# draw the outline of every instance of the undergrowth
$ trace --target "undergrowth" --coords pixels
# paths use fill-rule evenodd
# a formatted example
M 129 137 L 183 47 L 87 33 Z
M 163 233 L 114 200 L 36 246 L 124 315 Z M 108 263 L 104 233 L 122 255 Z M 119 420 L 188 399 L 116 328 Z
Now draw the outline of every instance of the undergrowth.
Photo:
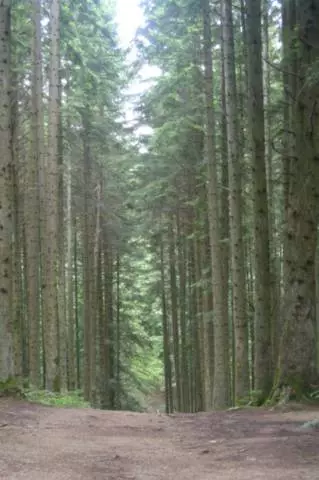
M 84 400 L 80 391 L 58 393 L 41 390 L 33 389 L 28 386 L 27 381 L 23 381 L 20 379 L 14 378 L 10 378 L 5 381 L 0 381 L 0 397 L 22 398 L 30 402 L 51 406 L 62 407 L 73 407 L 84 408 L 89 407 L 89 403 Z
M 59 393 L 50 392 L 43 390 L 25 390 L 25 398 L 29 401 L 35 403 L 39 403 L 45 405 L 59 407 L 67 407 L 86 408 L 91 405 L 83 399 L 80 392 L 76 391 L 75 392 Z

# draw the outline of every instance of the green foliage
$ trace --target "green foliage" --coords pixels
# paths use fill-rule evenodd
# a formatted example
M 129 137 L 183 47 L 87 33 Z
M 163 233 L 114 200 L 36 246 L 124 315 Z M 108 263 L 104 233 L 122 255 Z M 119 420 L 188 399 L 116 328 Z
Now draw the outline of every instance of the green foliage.
M 15 397 L 20 398 L 25 396 L 24 393 L 23 387 L 21 384 L 20 380 L 13 377 L 11 377 L 4 381 L 0 381 L 0 397 Z
M 319 419 L 314 419 L 304 423 L 301 428 L 309 430 L 319 430 Z
M 162 384 L 163 366 L 161 357 L 162 353 L 162 339 L 161 316 L 157 292 L 154 286 L 158 280 L 157 270 L 154 271 L 154 258 L 148 249 L 148 245 L 143 238 L 139 236 L 138 228 L 132 227 L 132 236 L 127 246 L 127 251 L 122 258 L 121 297 L 121 383 L 122 387 L 121 404 L 122 409 L 129 406 L 133 409 L 142 410 L 145 403 L 145 396 Z M 134 217 L 136 212 L 131 212 Z
M 27 390 L 24 392 L 26 398 L 31 402 L 46 405 L 58 407 L 65 407 L 82 408 L 89 407 L 89 403 L 84 401 L 81 392 L 75 391 L 76 392 L 60 393 L 50 392 L 43 390 Z
M 314 391 L 310 393 L 310 398 L 319 402 L 319 389 L 318 389 L 314 390 Z
M 262 391 L 258 390 L 253 390 L 252 392 L 251 390 L 249 405 L 254 406 L 261 406 L 264 402 Z

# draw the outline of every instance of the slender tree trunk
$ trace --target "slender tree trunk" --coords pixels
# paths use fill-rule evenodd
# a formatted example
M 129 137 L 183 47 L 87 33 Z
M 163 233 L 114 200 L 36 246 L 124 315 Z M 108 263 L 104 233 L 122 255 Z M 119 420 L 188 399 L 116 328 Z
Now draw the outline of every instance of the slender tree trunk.
M 45 346 L 45 364 L 46 388 L 50 391 L 60 390 L 58 347 L 58 314 L 57 281 L 58 239 L 58 170 L 59 121 L 60 123 L 59 102 L 59 37 L 60 7 L 59 0 L 52 0 L 50 12 L 51 39 L 50 50 L 50 73 L 49 96 L 49 112 L 48 159 L 46 175 L 46 189 L 47 193 L 46 212 L 45 250 L 44 257 L 45 264 L 44 267 L 44 281 L 45 287 L 43 293 L 43 319 Z
M 315 276 L 316 282 L 316 355 L 317 353 L 316 361 L 317 375 L 319 379 L 319 248 L 318 235 L 317 237 L 317 241 L 316 260 L 316 272 Z
M 237 102 L 237 92 L 235 70 L 235 63 L 233 33 L 232 6 L 231 0 L 223 0 L 223 23 L 223 37 L 225 80 L 225 97 L 227 132 L 228 154 L 229 182 L 230 223 L 232 279 L 233 307 L 233 318 L 235 342 L 235 383 L 235 389 L 234 396 L 236 401 L 247 398 L 249 394 L 248 338 L 247 323 L 247 309 L 245 275 L 245 262 L 243 241 L 242 220 L 241 183 L 241 167 L 239 157 L 239 136 Z
M 12 253 L 11 249 L 12 227 L 12 152 L 10 94 L 11 83 L 10 76 L 10 37 L 11 27 L 10 23 L 11 5 L 11 0 L 3 0 L 0 4 L 0 119 L 0 235 L 0 380 L 5 380 L 14 375 L 14 359 L 13 346 L 11 301 L 12 287 Z
M 195 292 L 195 300 L 196 308 L 194 320 L 194 326 L 196 330 L 196 343 L 195 347 L 196 363 L 194 370 L 197 383 L 196 406 L 197 406 L 196 411 L 207 411 L 208 409 L 205 396 L 205 369 L 203 351 L 204 353 L 204 319 L 202 305 L 203 307 L 203 302 L 202 298 L 203 294 L 202 283 L 202 270 L 201 247 L 200 240 L 195 237 L 193 241 L 194 256 Z
M 181 379 L 182 401 L 182 411 L 189 411 L 189 375 L 187 355 L 187 337 L 186 314 L 186 276 L 185 241 L 182 221 L 179 210 L 177 210 L 176 227 L 177 225 L 177 242 L 178 264 L 179 286 L 179 301 L 180 325 L 181 347 Z
M 249 106 L 248 110 L 249 116 L 249 127 L 251 134 L 250 138 L 253 172 L 254 194 L 255 251 L 255 274 L 256 280 L 255 295 L 255 389 L 260 392 L 261 399 L 265 399 L 270 392 L 272 379 L 271 330 L 270 260 L 269 253 L 269 226 L 266 177 L 265 154 L 264 114 L 261 33 L 261 0 L 246 0 L 247 14 L 247 28 L 248 54 Z
M 294 133 L 296 129 L 293 109 L 293 105 L 297 95 L 297 78 L 293 74 L 289 75 L 290 71 L 294 72 L 297 71 L 297 52 L 294 45 L 295 41 L 294 25 L 296 24 L 296 1 L 282 0 L 282 44 L 283 66 L 283 100 L 284 104 L 283 113 L 284 130 L 283 139 L 283 157 L 282 161 L 283 195 L 284 201 L 282 211 L 283 224 L 287 226 L 288 218 L 289 190 L 290 188 L 290 170 L 295 156 L 296 146 Z M 284 252 L 288 249 L 287 240 L 285 233 L 285 227 L 282 230 L 282 239 L 283 251 L 282 256 L 281 307 L 282 312 L 284 309 L 284 286 L 287 275 L 286 268 L 286 262 L 284 262 Z M 282 318 L 278 311 L 278 336 L 280 336 L 280 331 L 282 327 Z
M 251 236 L 250 236 L 247 242 L 247 249 L 246 253 L 247 263 L 247 272 L 246 280 L 248 296 L 249 301 L 248 322 L 248 331 L 249 347 L 248 352 L 250 367 L 250 390 L 253 391 L 255 390 L 255 373 L 254 369 L 255 361 L 255 339 L 254 316 L 255 315 L 254 308 L 254 300 L 255 296 L 254 287 L 254 279 L 253 256 L 253 245 L 252 247 L 253 242 Z
M 172 412 L 173 403 L 172 388 L 171 362 L 170 357 L 170 342 L 169 337 L 168 318 L 166 297 L 165 274 L 164 242 L 162 237 L 160 240 L 160 265 L 161 279 L 162 301 L 162 313 L 163 335 L 164 362 L 165 384 L 165 403 L 166 413 L 168 414 Z
M 229 391 L 229 384 L 228 325 L 227 306 L 223 301 L 222 281 L 223 277 L 221 246 L 220 240 L 221 240 L 219 220 L 217 176 L 217 167 L 215 147 L 215 123 L 213 106 L 212 49 L 210 14 L 210 6 L 208 0 L 202 0 L 202 7 L 204 30 L 204 46 L 205 80 L 206 116 L 206 151 L 208 167 L 208 180 L 207 182 L 208 192 L 209 219 L 212 272 L 212 281 L 214 305 L 214 381 L 213 402 L 214 408 L 222 408 L 229 405 L 230 400 Z
M 84 342 L 83 365 L 83 377 L 84 399 L 90 400 L 91 385 L 90 366 L 91 354 L 90 350 L 91 346 L 90 338 L 92 305 L 92 281 L 91 274 L 92 268 L 91 241 L 92 243 L 91 234 L 92 234 L 91 227 L 92 217 L 94 217 L 92 209 L 92 200 L 90 196 L 92 187 L 92 177 L 91 156 L 89 142 L 90 131 L 89 126 L 89 120 L 88 118 L 89 112 L 88 110 L 82 114 L 83 130 L 83 146 L 84 164 L 83 173 L 84 195 L 83 237 L 83 282 L 84 296 L 83 300 L 84 304 Z
M 121 277 L 121 266 L 120 255 L 121 254 L 117 253 L 116 264 L 116 409 L 120 411 L 121 405 L 121 374 L 120 376 L 121 368 L 121 291 L 120 287 L 121 283 L 120 281 Z
M 76 385 L 75 336 L 74 300 L 73 276 L 74 272 L 73 265 L 73 230 L 72 207 L 72 171 L 71 152 L 68 152 L 67 161 L 67 178 L 66 182 L 67 194 L 66 220 L 67 238 L 66 279 L 66 292 L 67 314 L 67 322 L 68 330 L 67 335 L 68 381 L 68 386 L 70 390 L 74 390 Z
M 211 262 L 209 243 L 209 239 L 207 237 L 201 241 L 201 268 L 204 275 L 204 283 L 202 299 L 203 325 L 203 331 L 201 335 L 202 343 L 201 349 L 203 369 L 203 378 L 202 380 L 205 411 L 211 410 L 212 406 L 214 359 L 214 345 L 213 324 L 212 320 L 213 312 L 212 313 L 213 307 L 212 294 L 210 286 L 211 279 L 211 275 L 206 273 L 207 266 Z
M 29 331 L 29 372 L 30 384 L 36 387 L 40 387 L 40 292 L 39 288 L 40 284 L 40 226 L 39 169 L 42 162 L 43 164 L 43 119 L 42 96 L 42 65 L 41 42 L 41 2 L 38 0 L 33 0 L 32 5 L 33 38 L 32 45 L 32 125 L 31 136 L 32 140 L 31 144 L 30 161 L 28 165 L 26 186 L 25 209 L 25 216 L 26 248 L 27 256 L 26 260 L 27 274 L 27 300 Z
M 102 187 L 101 182 L 99 179 L 96 189 L 96 205 L 97 205 L 95 218 L 96 220 L 94 240 L 93 265 L 93 279 L 92 302 L 92 311 L 90 323 L 90 352 L 91 356 L 90 361 L 91 389 L 90 396 L 91 404 L 95 405 L 97 401 L 96 376 L 96 369 L 97 357 L 96 353 L 97 327 L 99 323 L 99 314 L 100 312 L 98 306 L 99 298 L 102 294 L 99 288 L 100 286 L 100 272 L 99 272 L 101 253 L 101 244 L 100 240 L 101 226 L 101 193 Z
M 21 184 L 19 180 L 19 102 L 18 81 L 17 74 L 12 73 L 12 80 L 11 103 L 11 120 L 12 156 L 12 182 L 13 190 L 12 194 L 13 206 L 13 232 L 12 255 L 12 276 L 13 280 L 12 287 L 12 315 L 14 339 L 14 353 L 15 375 L 18 379 L 23 377 L 23 340 L 22 336 L 23 326 L 23 307 L 24 303 L 22 283 L 21 252 L 21 240 L 22 236 L 21 232 L 23 223 L 22 218 L 23 218 L 21 204 Z
M 105 337 L 105 329 L 104 329 L 106 320 L 105 315 L 105 298 L 106 294 L 105 290 L 104 267 L 104 255 L 101 247 L 100 249 L 98 266 L 96 274 L 97 276 L 97 287 L 98 291 L 97 306 L 98 315 L 97 322 L 97 331 L 99 343 L 98 354 L 98 367 L 97 371 L 99 380 L 97 378 L 97 384 L 99 388 L 99 398 L 100 408 L 105 409 L 108 407 L 108 396 L 107 385 L 108 377 L 106 377 L 108 364 L 107 357 L 105 361 L 104 353 L 105 351 L 104 344 L 107 340 Z M 103 239 L 102 241 L 102 248 L 103 246 Z
M 228 162 L 227 128 L 226 109 L 225 71 L 224 60 L 224 54 L 223 41 L 221 41 L 221 109 L 222 111 L 220 145 L 221 153 L 221 182 L 220 205 L 220 215 L 221 235 L 222 243 L 221 247 L 222 251 L 223 281 L 223 302 L 227 305 L 229 322 L 229 334 L 230 348 L 233 353 L 233 320 L 232 315 L 229 315 L 229 298 L 230 294 L 229 281 L 230 242 L 229 239 L 230 235 L 229 224 L 229 185 Z M 233 354 L 230 363 L 230 368 L 232 381 L 231 386 L 231 398 L 233 403 L 234 392 L 233 380 L 235 376 L 234 367 Z
M 80 389 L 82 385 L 81 370 L 81 359 L 80 361 L 81 355 L 80 328 L 79 323 L 79 292 L 78 285 L 79 281 L 78 264 L 78 259 L 77 226 L 76 215 L 74 218 L 74 229 L 73 227 L 74 235 L 74 242 L 73 240 L 74 248 L 74 253 L 73 251 L 74 259 L 74 305 L 75 327 L 75 331 L 76 363 L 76 381 L 77 389 Z
M 277 240 L 278 221 L 276 217 L 274 198 L 274 193 L 273 164 L 271 123 L 272 119 L 271 110 L 271 96 L 272 92 L 271 85 L 270 54 L 269 25 L 269 14 L 270 4 L 269 0 L 263 0 L 263 23 L 262 40 L 265 61 L 263 62 L 264 76 L 264 94 L 265 116 L 265 158 L 267 182 L 268 206 L 269 228 L 270 254 L 270 276 L 271 282 L 270 286 L 271 302 L 271 343 L 272 371 L 274 369 L 278 354 L 278 327 L 277 323 L 280 305 L 280 257 L 278 253 L 276 238 Z
M 113 303 L 112 286 L 113 280 L 112 273 L 112 255 L 109 243 L 109 239 L 106 230 L 104 230 L 103 241 L 103 250 L 104 286 L 104 314 L 100 319 L 100 358 L 101 380 L 101 391 L 100 389 L 101 404 L 102 408 L 110 408 L 110 383 L 112 372 L 110 359 L 111 355 L 110 340 L 110 330 L 113 319 Z
M 173 220 L 169 224 L 169 256 L 170 278 L 171 307 L 173 336 L 174 358 L 174 367 L 176 387 L 176 406 L 178 411 L 181 411 L 182 407 L 181 373 L 180 364 L 179 328 L 178 313 L 178 295 L 176 273 L 176 259 L 175 244 L 174 225 Z
M 61 391 L 67 391 L 68 387 L 68 355 L 67 348 L 68 332 L 67 315 L 66 292 L 66 271 L 65 266 L 66 262 L 65 247 L 64 212 L 64 191 L 63 172 L 59 171 L 58 203 L 58 249 L 59 253 L 58 262 L 58 314 L 59 322 L 58 326 L 59 342 L 59 365 L 60 387 Z M 62 170 L 62 165 L 60 160 L 59 170 Z M 58 155 L 62 157 L 62 152 Z
M 115 397 L 116 393 L 115 378 L 115 335 L 116 331 L 115 328 L 114 305 L 114 293 L 113 289 L 114 267 L 114 262 L 113 247 L 111 241 L 108 246 L 109 254 L 108 274 L 109 278 L 108 300 L 107 304 L 108 306 L 108 317 L 109 321 L 108 326 L 108 334 L 107 336 L 109 344 L 109 384 L 108 388 L 109 396 L 109 404 L 111 409 L 115 409 Z

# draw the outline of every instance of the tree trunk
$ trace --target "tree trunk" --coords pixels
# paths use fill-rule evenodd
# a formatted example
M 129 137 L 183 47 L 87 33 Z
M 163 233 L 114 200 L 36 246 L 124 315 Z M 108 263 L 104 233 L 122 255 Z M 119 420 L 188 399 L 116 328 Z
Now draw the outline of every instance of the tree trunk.
M 11 130 L 10 89 L 11 85 L 10 76 L 10 35 L 11 27 L 10 23 L 11 5 L 11 0 L 3 0 L 0 4 L 0 119 L 0 380 L 4 381 L 14 375 L 14 361 L 12 327 L 11 296 L 12 282 L 12 253 L 11 249 L 12 225 L 12 145 Z
M 81 388 L 83 383 L 81 373 L 83 371 L 83 367 L 81 370 L 81 347 L 80 336 L 79 313 L 79 290 L 78 286 L 79 284 L 78 261 L 78 251 L 77 220 L 75 215 L 73 228 L 74 234 L 74 239 L 73 243 L 74 247 L 73 255 L 74 271 L 74 305 L 75 327 L 75 341 L 76 363 L 76 376 L 77 384 L 76 382 L 77 390 Z
M 160 264 L 161 280 L 162 302 L 162 317 L 163 339 L 164 361 L 165 385 L 165 406 L 167 414 L 172 413 L 173 408 L 172 383 L 171 367 L 170 352 L 170 344 L 168 323 L 167 304 L 166 300 L 165 273 L 164 243 L 162 238 L 160 238 Z
M 91 193 L 92 193 L 92 176 L 91 155 L 89 141 L 90 132 L 89 123 L 89 109 L 82 114 L 83 134 L 83 174 L 84 196 L 83 235 L 83 276 L 84 330 L 83 376 L 84 399 L 90 400 L 91 384 L 90 368 L 91 352 L 90 353 L 91 346 L 90 337 L 92 305 L 92 254 L 91 250 L 92 238 L 93 233 L 91 228 L 93 213 Z
M 46 175 L 46 190 L 47 194 L 45 223 L 46 227 L 45 236 L 44 269 L 43 314 L 43 319 L 45 346 L 45 361 L 46 389 L 50 391 L 56 391 L 60 389 L 58 347 L 58 319 L 57 274 L 58 250 L 58 184 L 59 124 L 60 120 L 59 105 L 59 35 L 60 7 L 59 0 L 52 0 L 50 14 L 51 35 L 50 58 L 49 98 L 48 143 L 48 159 Z
M 211 410 L 212 406 L 214 359 L 214 345 L 213 324 L 212 320 L 213 312 L 213 307 L 211 283 L 211 275 L 205 272 L 211 260 L 209 242 L 208 236 L 203 240 L 201 242 L 201 268 L 204 275 L 204 282 L 202 300 L 203 324 L 202 332 L 200 338 L 202 342 L 201 352 L 202 358 L 203 379 L 202 380 L 205 411 Z
M 217 167 L 215 147 L 215 123 L 213 105 L 212 50 L 210 15 L 210 6 L 208 0 L 202 0 L 202 7 L 204 31 L 204 46 L 205 80 L 206 118 L 206 150 L 208 169 L 208 178 L 207 182 L 208 194 L 209 220 L 209 229 L 212 271 L 212 282 L 214 305 L 214 379 L 213 406 L 216 408 L 223 408 L 229 405 L 230 400 L 229 391 L 229 378 L 228 325 L 227 306 L 223 301 L 222 280 L 223 276 L 221 246 L 220 240 L 221 240 L 219 220 L 217 176 Z
M 182 411 L 189 411 L 189 376 L 187 356 L 187 341 L 186 318 L 186 286 L 185 243 L 182 220 L 178 209 L 177 212 L 177 247 L 178 263 L 179 285 L 179 296 L 180 304 L 179 302 L 180 324 L 181 348 L 181 380 L 182 402 Z
M 95 190 L 96 190 L 96 197 L 95 201 L 97 206 L 95 217 L 96 221 L 94 239 L 93 264 L 93 274 L 92 307 L 92 311 L 90 323 L 90 355 L 91 353 L 90 364 L 91 387 L 90 400 L 92 405 L 96 405 L 97 399 L 97 389 L 96 384 L 97 380 L 96 375 L 96 369 L 97 357 L 96 353 L 97 335 L 97 326 L 99 323 L 99 299 L 102 295 L 101 289 L 100 274 L 101 244 L 100 238 L 101 228 L 101 193 L 102 187 L 101 180 L 99 180 Z
M 120 289 L 121 283 L 121 266 L 120 255 L 121 254 L 117 253 L 116 260 L 116 350 L 116 398 L 116 409 L 120 411 L 121 405 L 121 369 L 121 287 Z
M 233 319 L 231 315 L 229 315 L 229 298 L 230 294 L 229 281 L 230 242 L 229 215 L 229 186 L 228 159 L 227 130 L 226 107 L 225 75 L 224 60 L 224 52 L 223 43 L 221 40 L 221 109 L 222 113 L 220 142 L 221 156 L 221 174 L 220 213 L 220 218 L 222 247 L 223 285 L 223 302 L 227 305 L 229 322 L 229 338 L 231 351 L 233 352 Z M 234 361 L 233 354 L 230 363 L 230 376 L 232 380 L 231 385 L 231 401 L 233 404 L 234 390 Z
M 178 295 L 176 273 L 176 257 L 175 246 L 174 223 L 172 218 L 169 224 L 169 257 L 170 279 L 171 308 L 174 354 L 174 368 L 176 388 L 176 403 L 177 411 L 181 411 L 182 405 L 181 377 L 180 362 L 179 332 L 178 311 Z
M 42 96 L 42 65 L 41 42 L 41 2 L 38 0 L 33 0 L 32 5 L 33 38 L 32 45 L 32 106 L 31 143 L 30 161 L 28 163 L 25 196 L 25 214 L 24 214 L 26 238 L 26 251 L 27 255 L 26 259 L 27 277 L 27 302 L 29 329 L 29 374 L 30 384 L 35 387 L 40 386 L 40 310 L 40 293 L 39 289 L 40 279 L 40 223 L 39 184 L 39 168 L 43 160 L 43 119 Z
M 67 161 L 67 178 L 66 182 L 67 196 L 66 219 L 67 239 L 66 277 L 66 288 L 67 320 L 68 331 L 67 334 L 68 382 L 68 388 L 74 391 L 76 384 L 75 337 L 74 299 L 73 276 L 74 275 L 73 262 L 73 230 L 72 207 L 72 171 L 71 152 L 68 152 Z
M 235 341 L 234 363 L 235 383 L 235 390 L 234 394 L 235 402 L 248 398 L 249 394 L 248 342 L 246 288 L 245 277 L 245 261 L 243 244 L 241 194 L 241 167 L 239 159 L 239 139 L 237 94 L 235 70 L 235 63 L 233 33 L 232 6 L 231 0 L 223 0 L 223 13 L 222 17 L 225 79 L 225 98 L 227 133 L 229 181 L 229 190 L 231 254 L 233 320 Z
M 248 71 L 249 94 L 248 99 L 249 128 L 251 137 L 250 142 L 252 162 L 254 193 L 255 254 L 255 368 L 255 389 L 260 392 L 261 401 L 270 393 L 272 378 L 271 333 L 271 303 L 270 287 L 271 283 L 270 274 L 269 241 L 269 227 L 265 157 L 264 109 L 263 94 L 262 56 L 261 37 L 261 0 L 246 0 L 247 15 Z
M 318 87 L 314 72 L 319 58 L 318 48 L 312 42 L 314 33 L 318 39 L 319 7 L 313 0 L 304 0 L 296 3 L 296 16 L 295 23 L 290 23 L 289 27 L 295 34 L 294 48 L 296 53 L 296 62 L 291 64 L 290 72 L 297 80 L 297 97 L 292 99 L 292 111 L 295 127 L 295 158 L 290 162 L 289 189 L 287 211 L 287 223 L 285 231 L 285 249 L 284 253 L 285 273 L 285 292 L 283 316 L 283 326 L 280 349 L 279 369 L 276 381 L 292 387 L 299 398 L 317 381 L 316 362 L 315 325 L 315 257 L 317 238 L 319 183 L 319 109 L 317 104 Z
M 22 336 L 24 316 L 24 300 L 22 284 L 21 242 L 23 226 L 23 220 L 21 194 L 21 183 L 19 179 L 19 100 L 18 81 L 16 72 L 11 79 L 12 84 L 11 99 L 11 120 L 12 156 L 12 183 L 13 189 L 12 193 L 13 209 L 13 232 L 12 255 L 12 276 L 13 280 L 12 287 L 12 317 L 14 337 L 14 354 L 15 376 L 19 378 L 23 378 L 23 340 Z

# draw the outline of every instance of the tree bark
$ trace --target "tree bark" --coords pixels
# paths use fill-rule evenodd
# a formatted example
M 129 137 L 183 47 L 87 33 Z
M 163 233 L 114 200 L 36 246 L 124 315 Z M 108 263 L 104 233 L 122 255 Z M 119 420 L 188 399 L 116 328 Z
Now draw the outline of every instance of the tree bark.
M 208 191 L 209 225 L 209 230 L 212 272 L 212 283 L 214 306 L 214 375 L 213 406 L 216 408 L 223 408 L 229 405 L 230 400 L 229 389 L 229 378 L 228 325 L 227 306 L 223 301 L 222 281 L 223 273 L 222 264 L 220 227 L 219 221 L 217 171 L 217 167 L 215 147 L 215 122 L 213 106 L 213 83 L 211 25 L 209 21 L 211 20 L 209 0 L 202 0 L 202 8 L 204 31 L 205 94 L 206 106 L 206 150 L 208 169 L 207 187 Z
M 180 340 L 178 314 L 178 295 L 176 273 L 176 250 L 174 228 L 174 222 L 172 218 L 169 224 L 169 257 L 170 279 L 171 308 L 174 355 L 174 368 L 176 387 L 176 403 L 177 411 L 181 411 L 182 403 L 181 378 L 180 359 Z
M 60 15 L 60 7 L 59 0 L 52 0 L 50 12 L 51 37 L 50 54 L 49 103 L 49 113 L 48 158 L 46 176 L 46 190 L 47 194 L 45 223 L 46 229 L 45 233 L 44 272 L 43 311 L 43 319 L 45 346 L 45 362 L 46 388 L 50 391 L 56 391 L 60 389 L 58 346 L 58 309 L 57 272 L 58 250 L 58 184 L 59 124 L 60 120 L 59 105 L 59 43 L 60 35 L 59 31 Z
M 311 384 L 317 382 L 315 331 L 316 327 L 315 310 L 315 257 L 317 238 L 319 183 L 319 125 L 318 88 L 314 70 L 319 58 L 318 48 L 313 43 L 314 33 L 319 39 L 319 9 L 317 3 L 311 0 L 294 2 L 296 9 L 296 18 L 290 17 L 290 30 L 294 32 L 294 50 L 296 54 L 295 61 L 290 66 L 290 71 L 297 81 L 297 96 L 291 99 L 295 130 L 295 157 L 290 161 L 289 189 L 287 207 L 287 222 L 285 232 L 285 249 L 284 253 L 285 289 L 282 332 L 280 350 L 279 367 L 276 382 L 291 386 L 298 397 L 311 388 Z
M 255 258 L 255 366 L 255 389 L 260 392 L 261 401 L 270 393 L 272 381 L 271 330 L 270 260 L 269 251 L 269 226 L 265 155 L 264 109 L 261 36 L 261 0 L 246 0 L 247 11 L 248 75 L 249 90 L 248 105 L 250 140 L 252 162 L 254 197 Z
M 0 4 L 0 380 L 4 381 L 14 375 L 14 361 L 13 346 L 11 301 L 12 285 L 12 253 L 11 249 L 12 223 L 12 152 L 11 124 L 10 91 L 11 84 L 10 73 L 10 37 L 11 27 L 10 23 L 11 5 L 11 0 L 3 0 Z
M 241 181 L 241 167 L 239 159 L 239 138 L 237 93 L 235 69 L 235 62 L 233 32 L 232 5 L 231 0 L 223 0 L 222 7 L 222 21 L 225 77 L 225 98 L 228 154 L 230 223 L 231 255 L 232 291 L 233 320 L 235 341 L 235 366 L 234 370 L 235 376 L 235 390 L 234 394 L 235 402 L 248 398 L 249 394 L 248 342 L 246 288 L 245 277 L 245 262 L 243 241 L 242 220 Z
M 26 259 L 27 277 L 27 304 L 29 328 L 29 374 L 30 384 L 35 387 L 40 387 L 40 293 L 39 289 L 40 281 L 40 224 L 39 171 L 40 165 L 43 161 L 43 119 L 42 96 L 42 65 L 41 42 L 41 2 L 38 0 L 33 0 L 32 5 L 33 38 L 32 45 L 32 105 L 31 146 L 30 159 L 28 163 L 25 196 L 25 214 L 24 214 L 26 238 L 26 251 L 27 255 Z

